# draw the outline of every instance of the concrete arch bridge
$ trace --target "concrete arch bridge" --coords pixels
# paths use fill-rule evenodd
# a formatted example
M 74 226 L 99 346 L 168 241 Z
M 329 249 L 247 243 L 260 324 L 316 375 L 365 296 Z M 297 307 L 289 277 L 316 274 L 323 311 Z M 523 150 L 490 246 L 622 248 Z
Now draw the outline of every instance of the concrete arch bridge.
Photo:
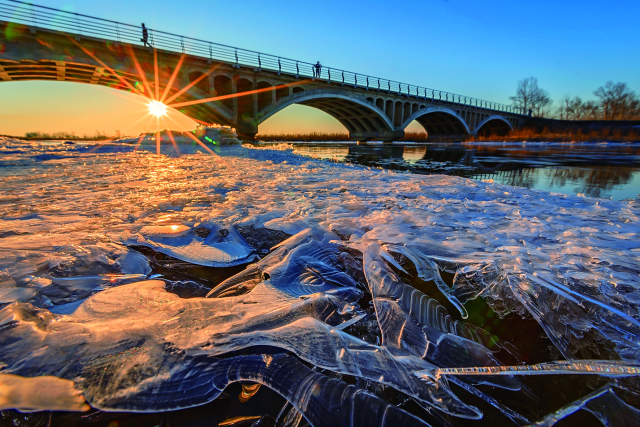
M 505 133 L 522 125 L 527 116 L 510 107 L 439 91 L 324 67 L 318 71 L 310 64 L 238 49 L 151 30 L 145 47 L 140 42 L 140 29 L 129 25 L 80 15 L 75 17 L 77 25 L 56 24 L 44 19 L 51 10 L 42 10 L 36 6 L 33 16 L 16 12 L 7 21 L 0 21 L 0 82 L 31 80 L 69 81 L 99 85 L 138 93 L 149 98 L 161 100 L 199 122 L 233 126 L 243 138 L 254 138 L 262 122 L 290 105 L 299 104 L 317 108 L 336 118 L 348 130 L 350 139 L 360 141 L 375 140 L 392 141 L 403 137 L 407 126 L 416 119 L 430 136 L 455 138 L 486 133 Z M 57 11 L 54 17 L 64 16 L 65 12 Z

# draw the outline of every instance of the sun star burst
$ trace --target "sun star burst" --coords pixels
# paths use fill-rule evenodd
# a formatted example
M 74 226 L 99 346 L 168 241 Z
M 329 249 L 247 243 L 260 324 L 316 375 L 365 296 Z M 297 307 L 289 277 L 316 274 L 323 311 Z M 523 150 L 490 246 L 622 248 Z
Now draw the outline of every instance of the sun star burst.
M 154 100 L 150 102 L 149 102 L 148 106 L 150 114 L 157 116 L 155 117 L 160 117 L 166 115 L 167 113 L 167 107 L 164 103 Z

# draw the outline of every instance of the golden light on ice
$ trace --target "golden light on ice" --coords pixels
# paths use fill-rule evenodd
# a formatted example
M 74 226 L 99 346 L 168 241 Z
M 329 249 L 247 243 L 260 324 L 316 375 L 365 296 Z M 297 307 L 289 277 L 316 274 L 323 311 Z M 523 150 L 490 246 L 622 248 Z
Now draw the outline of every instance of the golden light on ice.
M 153 115 L 159 117 L 163 116 L 167 114 L 167 106 L 161 102 L 154 100 L 152 100 L 152 101 L 148 103 L 149 112 Z

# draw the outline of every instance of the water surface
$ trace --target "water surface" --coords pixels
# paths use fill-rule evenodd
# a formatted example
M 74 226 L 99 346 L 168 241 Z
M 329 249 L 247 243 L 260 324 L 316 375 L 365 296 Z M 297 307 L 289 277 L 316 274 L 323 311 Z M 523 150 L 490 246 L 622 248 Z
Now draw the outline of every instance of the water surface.
M 640 145 L 624 143 L 534 143 L 530 142 L 510 143 L 466 143 L 374 144 L 359 145 L 349 142 L 335 143 L 295 143 L 295 152 L 307 156 L 388 169 L 408 171 L 419 174 L 441 174 L 458 176 L 480 180 L 492 180 L 497 183 L 573 195 L 580 195 L 617 200 L 637 197 L 640 193 Z

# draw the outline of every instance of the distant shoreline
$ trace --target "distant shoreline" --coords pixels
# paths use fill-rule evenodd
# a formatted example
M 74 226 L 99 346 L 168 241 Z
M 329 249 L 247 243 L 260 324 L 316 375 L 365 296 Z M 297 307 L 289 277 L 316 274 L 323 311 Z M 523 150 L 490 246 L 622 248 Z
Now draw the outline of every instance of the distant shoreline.
M 398 142 L 430 143 L 435 142 L 483 142 L 487 141 L 500 142 L 622 142 L 640 142 L 640 121 L 573 121 L 539 118 L 529 118 L 523 127 L 506 133 L 497 133 L 464 136 L 458 135 L 436 135 L 432 137 L 428 137 L 426 132 L 406 132 L 404 137 L 393 141 Z M 352 141 L 347 133 L 333 133 L 311 132 L 309 133 L 287 133 L 257 134 L 254 142 L 339 142 Z M 127 138 L 123 135 L 111 136 L 97 132 L 94 136 L 83 135 L 79 136 L 72 133 L 60 132 L 50 134 L 41 132 L 29 132 L 26 136 L 4 135 L 0 136 L 29 141 L 38 140 L 65 141 L 102 141 Z

